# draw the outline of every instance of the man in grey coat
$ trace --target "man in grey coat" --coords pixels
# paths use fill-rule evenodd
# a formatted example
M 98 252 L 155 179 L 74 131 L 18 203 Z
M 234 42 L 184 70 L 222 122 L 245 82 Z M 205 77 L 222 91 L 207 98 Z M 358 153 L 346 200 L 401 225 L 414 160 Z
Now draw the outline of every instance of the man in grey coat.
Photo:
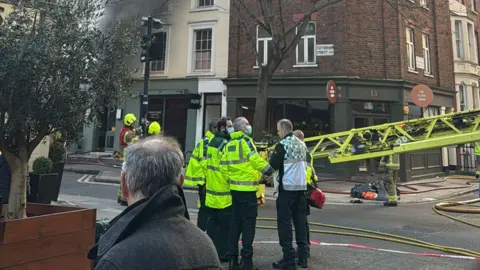
M 183 176 L 181 172 L 184 160 L 179 144 L 173 139 L 161 135 L 137 142 L 129 147 L 122 167 L 121 180 L 122 190 L 129 206 L 116 218 L 111 223 L 108 229 L 100 238 L 98 243 L 89 252 L 89 258 L 98 262 L 94 270 L 119 270 L 166 269 L 179 270 L 194 269 L 211 270 L 222 269 L 215 247 L 209 237 L 186 218 L 186 207 L 181 195 L 181 186 L 183 182 Z

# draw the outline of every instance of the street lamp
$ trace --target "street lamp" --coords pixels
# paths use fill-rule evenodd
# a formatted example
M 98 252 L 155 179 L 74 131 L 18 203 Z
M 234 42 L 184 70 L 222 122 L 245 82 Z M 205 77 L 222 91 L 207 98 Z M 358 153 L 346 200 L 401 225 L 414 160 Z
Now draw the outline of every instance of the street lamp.
M 142 63 L 145 63 L 144 82 L 144 88 L 142 100 L 141 112 L 140 112 L 142 119 L 141 118 L 142 126 L 142 137 L 146 137 L 147 133 L 147 125 L 148 103 L 148 92 L 150 72 L 150 49 L 153 35 L 152 33 L 153 29 L 160 29 L 164 23 L 160 19 L 154 18 L 151 16 L 147 17 L 142 17 L 142 21 L 141 25 L 146 28 L 146 34 L 142 38 L 145 44 L 146 45 L 142 46 L 143 50 L 140 59 Z

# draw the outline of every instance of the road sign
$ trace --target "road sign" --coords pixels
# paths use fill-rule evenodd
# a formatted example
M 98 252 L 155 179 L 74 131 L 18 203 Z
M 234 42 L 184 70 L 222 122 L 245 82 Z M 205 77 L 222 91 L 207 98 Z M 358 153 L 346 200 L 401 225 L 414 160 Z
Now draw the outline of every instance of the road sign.
M 326 90 L 327 92 L 327 97 L 328 101 L 332 104 L 336 102 L 337 98 L 337 88 L 336 84 L 333 80 L 329 80 L 331 81 L 328 81 Z
M 422 84 L 418 85 L 417 85 L 412 89 L 411 94 L 411 99 L 414 104 L 420 107 L 425 107 L 429 106 L 433 99 L 433 92 L 429 86 Z

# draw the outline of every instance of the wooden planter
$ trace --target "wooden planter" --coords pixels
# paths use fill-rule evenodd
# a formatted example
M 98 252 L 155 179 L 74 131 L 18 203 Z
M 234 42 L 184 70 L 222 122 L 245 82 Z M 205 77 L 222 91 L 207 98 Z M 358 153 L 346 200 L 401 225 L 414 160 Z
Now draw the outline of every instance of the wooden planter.
M 27 208 L 28 218 L 0 222 L 0 269 L 4 270 L 37 269 L 50 269 L 89 270 L 93 269 L 93 263 L 87 257 L 88 249 L 95 244 L 95 230 L 96 210 L 61 206 L 28 203 Z

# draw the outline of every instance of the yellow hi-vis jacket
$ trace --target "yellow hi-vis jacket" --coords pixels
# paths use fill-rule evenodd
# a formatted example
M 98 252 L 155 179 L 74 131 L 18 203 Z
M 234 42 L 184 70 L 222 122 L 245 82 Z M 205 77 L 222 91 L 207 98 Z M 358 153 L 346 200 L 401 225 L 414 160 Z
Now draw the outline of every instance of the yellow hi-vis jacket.
M 383 156 L 380 161 L 380 166 L 381 168 L 385 168 L 389 170 L 399 170 L 400 168 L 400 164 L 399 155 L 397 154 L 392 154 L 394 155 L 387 156 Z
M 475 154 L 476 156 L 480 156 L 480 143 L 476 142 L 478 143 L 475 143 Z
M 312 184 L 313 181 L 317 181 L 318 179 L 313 166 L 313 159 L 310 153 L 307 152 L 307 169 L 306 180 L 307 184 Z
M 259 155 L 251 138 L 247 136 L 241 131 L 237 131 L 230 134 L 230 140 L 224 149 L 221 162 L 222 167 L 222 172 L 227 179 L 230 185 L 230 189 L 234 191 L 257 191 L 260 179 L 262 174 L 269 175 L 273 174 L 273 170 L 269 164 Z
M 229 184 L 221 172 L 220 163 L 222 152 L 228 142 L 228 135 L 224 134 L 221 132 L 217 132 L 214 137 L 210 142 L 207 149 L 206 172 L 206 193 L 205 205 L 210 208 L 219 209 L 224 209 L 232 205 L 232 199 Z
M 204 185 L 206 180 L 206 165 L 207 151 L 208 145 L 211 140 L 215 135 L 209 131 L 207 131 L 206 135 L 198 142 L 192 154 L 188 163 L 184 177 L 184 185 L 191 186 Z

